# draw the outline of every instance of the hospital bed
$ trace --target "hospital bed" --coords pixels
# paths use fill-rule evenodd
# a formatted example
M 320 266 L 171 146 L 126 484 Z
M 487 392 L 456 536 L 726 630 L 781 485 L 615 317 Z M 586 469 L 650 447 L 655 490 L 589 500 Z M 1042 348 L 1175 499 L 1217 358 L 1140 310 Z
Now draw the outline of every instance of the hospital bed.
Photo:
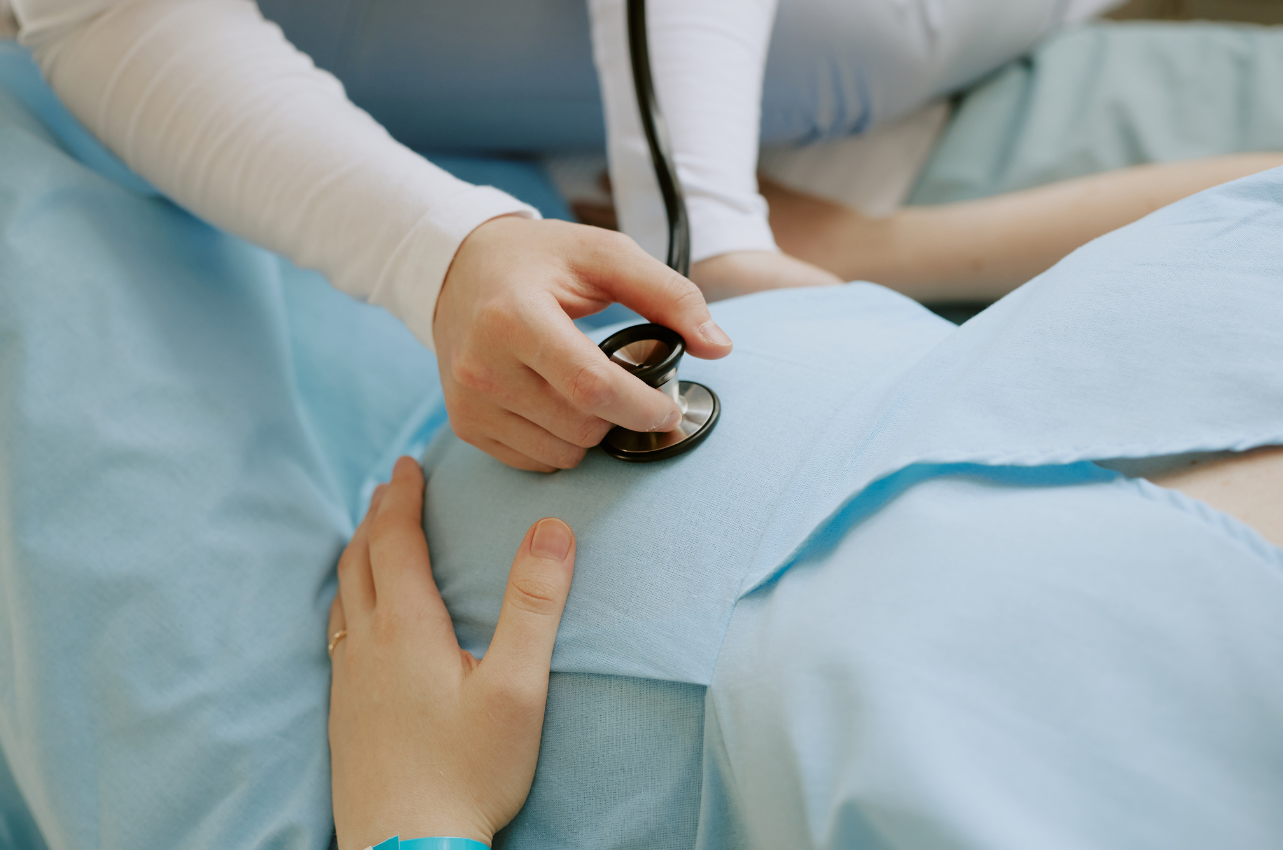
M 384 479 L 396 455 L 421 451 L 445 422 L 432 358 L 388 316 L 335 294 L 320 278 L 203 224 L 163 199 L 87 136 L 44 88 L 24 51 L 0 41 L 0 586 L 5 627 L 0 633 L 0 847 L 100 847 L 189 846 L 325 846 L 329 839 L 328 767 L 325 746 L 325 614 L 334 589 L 332 567 L 375 481 Z M 1142 156 L 1175 158 L 1191 148 L 1171 147 L 1161 114 L 1152 133 L 1074 134 L 1065 128 L 1093 126 L 1082 114 L 1041 115 L 1031 108 L 1053 84 L 1036 61 L 1007 69 L 962 101 L 912 192 L 920 202 L 967 197 Z M 495 184 L 561 218 L 569 212 L 540 166 L 526 160 L 436 159 L 467 179 Z M 1198 123 L 1225 149 L 1257 149 L 1279 134 L 1283 109 L 1269 109 L 1270 88 L 1252 88 L 1256 100 L 1208 107 L 1245 110 L 1251 121 L 1212 116 Z M 696 788 L 670 787 L 670 824 L 690 821 Z M 1109 53 L 1088 34 L 1055 62 L 1094 62 Z M 685 704 L 699 697 L 699 685 L 676 681 L 665 699 Z M 1107 110 L 1146 96 L 1139 86 L 1106 99 Z M 703 712 L 689 711 L 681 722 L 702 728 Z

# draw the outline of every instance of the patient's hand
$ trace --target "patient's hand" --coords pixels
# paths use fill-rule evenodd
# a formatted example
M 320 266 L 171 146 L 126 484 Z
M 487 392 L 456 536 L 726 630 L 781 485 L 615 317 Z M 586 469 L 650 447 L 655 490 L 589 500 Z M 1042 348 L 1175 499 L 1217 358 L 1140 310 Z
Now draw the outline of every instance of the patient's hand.
M 784 253 L 769 251 L 735 251 L 702 260 L 692 267 L 691 278 L 700 288 L 709 302 L 765 290 L 796 287 L 834 285 L 844 282 L 833 273 Z
M 650 256 L 626 236 L 598 228 L 563 222 L 500 217 L 474 228 L 457 251 L 438 300 L 434 326 L 442 387 L 454 434 L 513 467 L 544 472 L 574 467 L 615 423 L 636 431 L 671 430 L 681 417 L 674 401 L 614 364 L 571 322 L 618 302 L 679 333 L 693 356 L 714 360 L 731 353 L 731 341 L 713 321 L 698 287 Z
M 531 785 L 539 746 L 553 644 L 570 584 L 575 556 L 574 534 L 562 520 L 544 518 L 529 530 L 517 553 L 494 638 L 482 662 L 459 648 L 449 616 L 433 580 L 421 522 L 424 481 L 418 464 L 402 457 L 390 484 L 381 486 L 339 564 L 340 589 L 331 611 L 330 636 L 345 628 L 347 635 L 334 646 L 330 723 L 334 814 L 340 850 L 358 850 L 398 834 L 404 838 L 458 836 L 490 843 L 495 832 L 509 822 L 523 804 Z

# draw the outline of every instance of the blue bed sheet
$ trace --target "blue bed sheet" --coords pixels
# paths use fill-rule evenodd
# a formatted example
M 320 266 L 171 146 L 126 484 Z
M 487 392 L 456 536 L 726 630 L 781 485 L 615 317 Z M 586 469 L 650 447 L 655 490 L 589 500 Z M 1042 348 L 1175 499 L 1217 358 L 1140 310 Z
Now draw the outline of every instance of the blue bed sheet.
M 1052 38 L 960 95 L 953 117 L 921 175 L 909 203 L 936 204 L 984 197 L 1133 165 L 1248 152 L 1283 151 L 1283 88 L 1276 83 L 1283 74 L 1283 27 L 1201 22 L 1111 21 L 1070 29 Z
M 386 475 L 399 449 L 421 443 L 445 421 L 434 360 L 393 317 L 334 292 L 319 276 L 209 227 L 164 198 L 93 140 L 46 88 L 26 51 L 0 40 L 0 623 L 0 847 L 56 847 L 325 847 L 329 840 L 325 614 L 334 589 L 333 566 L 375 479 Z M 556 217 L 569 215 L 541 168 L 526 161 L 440 158 L 464 178 L 499 185 Z

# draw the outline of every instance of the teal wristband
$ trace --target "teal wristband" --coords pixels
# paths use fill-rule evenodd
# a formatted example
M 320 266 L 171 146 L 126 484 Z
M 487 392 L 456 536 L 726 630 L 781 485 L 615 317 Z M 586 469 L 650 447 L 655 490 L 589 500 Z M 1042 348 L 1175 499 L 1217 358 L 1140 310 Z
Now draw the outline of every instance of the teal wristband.
M 488 846 L 472 839 L 456 837 L 428 837 L 401 841 L 397 835 L 379 844 L 374 846 L 371 850 L 491 850 Z

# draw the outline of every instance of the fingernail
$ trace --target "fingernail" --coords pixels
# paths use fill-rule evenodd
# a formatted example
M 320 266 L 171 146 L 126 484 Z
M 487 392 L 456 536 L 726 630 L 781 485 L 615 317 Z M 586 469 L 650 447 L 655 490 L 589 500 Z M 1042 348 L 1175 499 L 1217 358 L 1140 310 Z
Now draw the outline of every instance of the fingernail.
M 389 486 L 385 483 L 377 485 L 371 496 L 370 503 L 370 509 L 372 510 L 376 508 L 388 487 Z
M 572 540 L 570 529 L 564 522 L 556 519 L 548 518 L 540 521 L 536 528 L 531 546 L 532 553 L 539 556 L 565 560 L 569 552 Z
M 665 419 L 654 427 L 653 431 L 667 432 L 672 430 L 677 427 L 682 415 L 680 411 L 672 411 Z
M 714 345 L 723 346 L 731 345 L 732 341 L 726 333 L 714 322 L 710 320 L 700 327 L 699 331 L 704 340 Z

